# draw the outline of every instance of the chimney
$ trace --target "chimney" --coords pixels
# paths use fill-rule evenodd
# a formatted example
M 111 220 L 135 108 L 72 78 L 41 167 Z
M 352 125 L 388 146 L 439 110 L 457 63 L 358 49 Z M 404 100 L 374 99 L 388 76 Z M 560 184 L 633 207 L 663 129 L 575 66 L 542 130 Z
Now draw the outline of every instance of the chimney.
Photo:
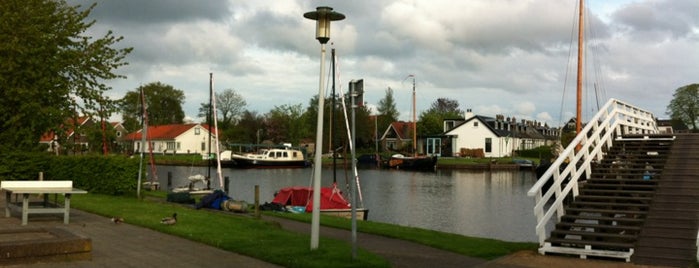
M 464 120 L 468 120 L 474 116 L 474 115 L 471 109 L 469 109 L 471 108 L 467 109 L 464 115 Z

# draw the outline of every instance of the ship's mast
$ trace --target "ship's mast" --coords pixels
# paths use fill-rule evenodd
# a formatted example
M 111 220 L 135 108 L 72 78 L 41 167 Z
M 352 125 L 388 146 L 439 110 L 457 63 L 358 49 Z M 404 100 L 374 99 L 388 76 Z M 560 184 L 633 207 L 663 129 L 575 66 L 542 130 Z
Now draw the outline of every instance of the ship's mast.
M 584 27 L 583 29 L 584 22 L 583 18 L 584 6 L 584 0 L 579 0 L 578 40 L 577 69 L 577 86 L 576 109 L 576 134 L 580 133 L 582 126 L 582 85 L 583 75 L 582 71 L 583 65 L 583 49 L 584 45 L 583 34 Z

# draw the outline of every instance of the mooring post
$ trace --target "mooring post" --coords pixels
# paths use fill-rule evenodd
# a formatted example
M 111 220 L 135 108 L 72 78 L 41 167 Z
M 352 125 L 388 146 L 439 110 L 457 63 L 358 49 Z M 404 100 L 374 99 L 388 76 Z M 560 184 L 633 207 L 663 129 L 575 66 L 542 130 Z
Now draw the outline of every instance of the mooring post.
M 168 191 L 172 189 L 172 172 L 168 171 L 167 176 L 167 186 Z
M 255 190 L 255 198 L 254 202 L 255 210 L 255 218 L 260 218 L 259 200 L 259 185 L 255 185 L 254 192 Z

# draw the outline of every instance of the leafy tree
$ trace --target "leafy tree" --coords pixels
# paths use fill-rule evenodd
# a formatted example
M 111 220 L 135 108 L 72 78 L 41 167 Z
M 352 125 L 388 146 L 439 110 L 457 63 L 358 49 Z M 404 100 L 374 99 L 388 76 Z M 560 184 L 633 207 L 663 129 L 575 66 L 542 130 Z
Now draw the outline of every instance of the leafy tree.
M 222 92 L 216 94 L 216 101 L 217 115 L 220 129 L 226 129 L 238 122 L 245 111 L 245 107 L 247 104 L 243 97 L 232 89 L 227 89 Z M 201 103 L 198 116 L 205 118 L 208 116 L 210 103 Z
M 141 91 L 143 91 L 145 96 L 147 108 L 148 120 L 149 125 L 179 124 L 183 122 L 184 116 L 184 112 L 182 108 L 185 98 L 182 90 L 175 89 L 173 86 L 164 84 L 160 82 L 154 82 L 141 86 L 134 91 L 130 91 L 126 93 L 125 97 L 120 100 L 121 113 L 124 121 L 124 126 L 128 129 L 136 129 L 140 128 L 139 124 L 142 113 Z
M 301 104 L 293 105 L 286 105 L 276 106 L 269 112 L 265 116 L 265 122 L 267 133 L 267 137 L 271 139 L 274 143 L 290 142 L 297 145 L 301 139 L 307 136 L 309 130 L 300 123 L 303 115 Z
M 397 121 L 400 114 L 397 110 L 395 100 L 393 96 L 393 90 L 389 87 L 385 92 L 384 98 L 380 100 L 377 106 L 377 111 L 379 115 L 378 121 L 378 125 L 379 133 L 383 133 L 384 130 L 393 122 Z
M 699 117 L 699 84 L 690 84 L 677 89 L 673 95 L 673 98 L 667 108 L 667 114 L 670 115 L 673 120 L 678 120 L 691 127 L 693 132 L 698 132 L 697 124 Z
M 0 59 L 0 130 L 0 151 L 23 150 L 36 148 L 41 135 L 46 132 L 65 133 L 61 127 L 67 118 L 72 118 L 75 114 L 96 115 L 102 108 L 106 117 L 115 110 L 115 103 L 103 94 L 112 88 L 104 84 L 111 79 L 126 78 L 113 71 L 127 64 L 124 60 L 133 48 L 112 48 L 123 38 L 114 36 L 111 30 L 98 39 L 84 34 L 96 23 L 87 19 L 95 4 L 83 9 L 79 6 L 70 6 L 65 1 L 43 0 L 2 0 L 0 4 Z
M 438 134 L 443 132 L 443 120 L 449 118 L 457 118 L 463 115 L 463 111 L 459 109 L 458 101 L 446 98 L 438 98 L 427 111 L 425 111 L 420 114 L 417 127 L 419 135 L 431 135 Z
M 258 144 L 266 139 L 266 134 L 264 122 L 264 116 L 258 114 L 257 112 L 245 110 L 242 114 L 240 119 L 235 127 L 229 128 L 224 130 L 222 136 L 222 140 L 232 143 L 254 144 Z

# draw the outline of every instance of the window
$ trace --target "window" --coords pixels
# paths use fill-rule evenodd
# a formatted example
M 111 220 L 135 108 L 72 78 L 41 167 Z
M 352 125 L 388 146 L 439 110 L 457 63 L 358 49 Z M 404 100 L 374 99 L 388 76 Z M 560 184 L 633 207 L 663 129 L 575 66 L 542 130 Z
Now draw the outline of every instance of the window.
M 175 145 L 176 147 L 176 143 L 174 142 L 167 142 L 166 149 L 169 151 L 173 150 L 173 152 L 176 148 Z
M 201 143 L 201 148 L 202 152 L 206 151 L 206 143 L 204 142 Z
M 117 137 L 121 137 L 122 134 L 121 131 L 117 131 L 116 134 Z
M 478 127 L 479 126 L 478 121 L 475 121 L 473 124 L 474 127 Z
M 195 135 L 200 135 L 200 128 L 198 127 L 196 127 L 194 131 L 195 131 Z
M 492 138 L 486 138 L 485 141 L 485 152 L 487 153 L 491 153 L 492 151 Z
M 386 145 L 388 149 L 396 149 L 396 142 L 394 141 L 387 141 Z

